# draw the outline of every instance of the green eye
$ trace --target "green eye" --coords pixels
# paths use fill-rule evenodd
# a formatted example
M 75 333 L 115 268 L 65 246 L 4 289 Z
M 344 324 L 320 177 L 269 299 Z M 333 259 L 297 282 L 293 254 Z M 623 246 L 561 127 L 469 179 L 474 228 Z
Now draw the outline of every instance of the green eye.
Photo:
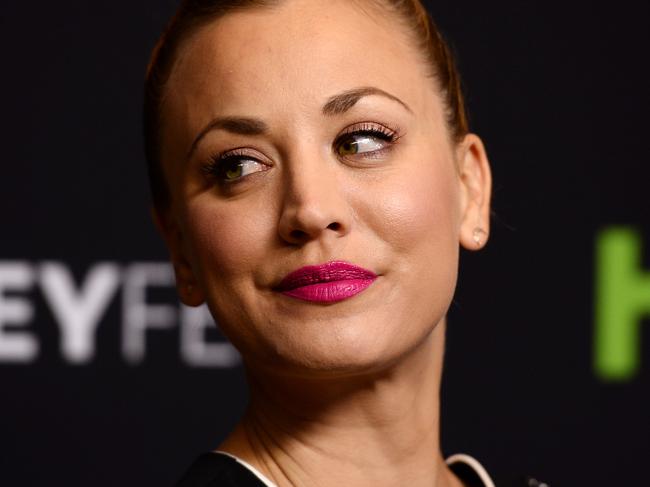
M 253 173 L 264 171 L 269 169 L 269 165 L 261 162 L 249 156 L 231 154 L 211 162 L 203 169 L 206 173 L 218 181 L 225 183 L 233 183 L 238 181 Z
M 368 153 L 373 153 L 381 150 L 385 148 L 389 142 L 389 141 L 383 139 L 381 135 L 362 133 L 355 133 L 345 136 L 336 146 L 336 151 L 338 155 L 342 157 Z
M 224 161 L 224 166 L 222 172 L 222 179 L 227 182 L 235 181 L 253 173 L 266 170 L 269 166 L 253 159 L 240 158 L 229 161 Z
M 356 141 L 347 140 L 338 147 L 338 152 L 340 156 L 353 155 L 358 152 L 358 145 Z
M 243 166 L 241 162 L 242 161 L 238 161 L 235 166 L 229 166 L 225 168 L 224 173 L 224 179 L 229 180 L 233 180 L 238 178 L 243 175 Z

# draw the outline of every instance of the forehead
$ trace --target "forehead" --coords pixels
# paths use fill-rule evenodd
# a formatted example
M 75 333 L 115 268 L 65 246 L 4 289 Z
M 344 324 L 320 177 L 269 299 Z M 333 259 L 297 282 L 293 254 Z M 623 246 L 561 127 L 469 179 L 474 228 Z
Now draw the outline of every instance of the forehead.
M 412 107 L 430 107 L 435 90 L 422 56 L 396 19 L 372 3 L 343 0 L 320 1 L 290 0 L 269 8 L 257 8 L 231 13 L 203 27 L 189 38 L 182 47 L 168 82 L 163 117 L 183 122 L 183 126 L 175 129 L 195 131 L 197 126 L 217 115 L 249 115 L 267 118 L 284 114 L 310 116 L 333 94 L 361 86 L 376 86 L 399 97 Z

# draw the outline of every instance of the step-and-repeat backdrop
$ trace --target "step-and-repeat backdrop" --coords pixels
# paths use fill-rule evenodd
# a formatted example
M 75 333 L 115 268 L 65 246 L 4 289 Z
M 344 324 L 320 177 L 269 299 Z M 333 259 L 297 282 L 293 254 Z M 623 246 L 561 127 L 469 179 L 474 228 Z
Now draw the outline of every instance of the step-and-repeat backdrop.
M 648 3 L 625 0 L 614 3 L 574 2 L 432 2 L 430 6 L 457 53 L 465 81 L 474 130 L 484 137 L 493 167 L 495 182 L 493 236 L 484 252 L 462 255 L 459 288 L 450 312 L 443 396 L 443 444 L 446 455 L 462 450 L 479 458 L 492 471 L 526 471 L 557 486 L 642 485 L 650 451 L 650 182 L 648 77 Z M 198 453 L 215 447 L 240 415 L 247 399 L 239 356 L 220 334 L 203 308 L 189 309 L 178 304 L 166 252 L 150 220 L 140 125 L 143 70 L 158 33 L 175 7 L 175 1 L 27 2 L 8 0 L 0 13 L 1 94 L 0 251 L 0 486 L 58 485 L 65 486 L 170 485 Z

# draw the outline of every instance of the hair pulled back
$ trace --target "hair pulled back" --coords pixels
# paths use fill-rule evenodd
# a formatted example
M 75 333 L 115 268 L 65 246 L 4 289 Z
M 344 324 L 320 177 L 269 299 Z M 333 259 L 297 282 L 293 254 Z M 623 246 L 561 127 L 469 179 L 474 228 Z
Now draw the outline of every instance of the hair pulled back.
M 160 157 L 161 105 L 166 83 L 172 71 L 178 50 L 185 40 L 202 27 L 234 11 L 261 8 L 270 8 L 279 4 L 284 0 L 183 0 L 154 48 L 146 73 L 143 114 L 144 146 L 153 203 L 160 211 L 168 208 L 170 201 L 170 194 L 165 179 Z M 366 0 L 392 14 L 404 26 L 428 64 L 432 76 L 437 82 L 446 110 L 448 128 L 453 139 L 458 142 L 469 130 L 465 104 L 459 74 L 450 50 L 433 20 L 420 0 Z

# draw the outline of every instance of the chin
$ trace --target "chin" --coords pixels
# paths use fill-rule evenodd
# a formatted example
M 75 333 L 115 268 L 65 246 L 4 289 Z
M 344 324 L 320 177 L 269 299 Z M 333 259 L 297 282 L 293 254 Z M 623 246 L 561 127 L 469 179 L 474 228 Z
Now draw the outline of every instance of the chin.
M 360 316 L 356 319 L 344 318 L 337 320 L 325 320 L 299 324 L 299 332 L 294 328 L 292 333 L 276 333 L 267 345 L 272 352 L 266 354 L 266 365 L 272 368 L 292 375 L 335 376 L 365 375 L 380 372 L 389 368 L 416 348 L 431 332 L 435 326 L 410 327 L 398 329 L 394 320 L 384 322 L 364 316 Z

